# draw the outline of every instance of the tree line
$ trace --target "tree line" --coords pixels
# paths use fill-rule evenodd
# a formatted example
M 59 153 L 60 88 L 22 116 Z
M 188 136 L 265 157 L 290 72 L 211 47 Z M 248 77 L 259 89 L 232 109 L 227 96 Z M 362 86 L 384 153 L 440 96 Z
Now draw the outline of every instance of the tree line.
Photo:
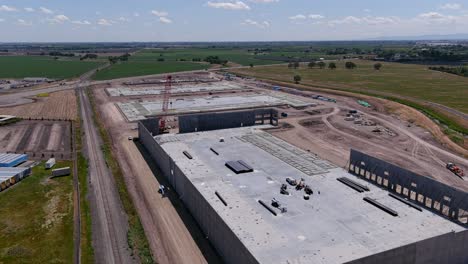
M 312 69 L 316 67 L 320 68 L 321 69 L 327 68 L 331 70 L 335 70 L 337 68 L 337 64 L 335 62 L 331 62 L 327 63 L 323 61 L 315 62 L 316 61 L 312 61 L 307 64 L 308 68 Z M 345 63 L 345 68 L 351 70 L 352 70 L 358 67 L 357 66 L 354 62 L 350 61 L 349 61 Z M 296 69 L 300 67 L 300 63 L 298 62 L 292 62 L 288 64 L 288 68 L 291 69 L 293 68 Z M 296 84 L 299 84 L 302 79 L 303 78 L 299 75 L 295 75 L 294 74 L 293 79 Z M 378 71 L 384 66 L 380 63 L 375 63 L 373 66 L 374 69 Z
M 438 71 L 448 73 L 457 75 L 465 77 L 468 77 L 468 68 L 467 66 L 451 67 L 440 66 L 438 67 L 429 67 L 430 70 Z

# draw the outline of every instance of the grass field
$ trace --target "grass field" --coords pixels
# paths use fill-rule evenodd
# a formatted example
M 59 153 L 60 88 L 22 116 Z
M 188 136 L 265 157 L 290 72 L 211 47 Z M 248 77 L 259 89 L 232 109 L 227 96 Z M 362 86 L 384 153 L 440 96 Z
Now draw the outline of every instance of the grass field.
M 77 58 L 56 60 L 52 57 L 44 56 L 0 56 L 0 78 L 13 78 L 11 79 L 30 77 L 45 77 L 55 79 L 66 79 L 78 76 L 98 67 L 102 62 L 79 61 Z
M 185 49 L 145 49 L 136 54 L 134 58 L 141 60 L 155 60 L 161 57 L 168 61 L 174 61 L 181 60 L 192 61 L 192 59 L 197 58 L 202 60 L 209 56 L 217 56 L 223 60 L 227 60 L 233 63 L 247 66 L 251 64 L 258 65 L 262 65 L 280 63 L 284 61 L 274 60 L 264 60 L 256 58 L 261 56 L 257 56 L 251 53 L 246 49 L 206 48 L 189 48 Z
M 73 251 L 73 195 L 72 176 L 63 177 L 54 179 L 48 179 L 50 172 L 45 170 L 42 164 L 33 169 L 32 175 L 6 191 L 0 194 L 0 263 L 72 263 Z M 71 162 L 57 162 L 57 167 L 72 166 Z
M 118 63 L 96 73 L 93 77 L 94 80 L 108 80 L 118 78 L 130 77 L 135 76 L 142 76 L 146 75 L 167 73 L 172 72 L 176 72 L 207 69 L 210 66 L 208 65 L 186 62 L 154 62 L 131 59 L 129 62 Z
M 344 65 L 345 61 L 337 62 L 338 69 L 334 70 L 316 68 L 312 69 L 302 66 L 298 69 L 289 69 L 285 66 L 269 67 L 256 67 L 252 69 L 237 69 L 232 71 L 234 72 L 279 81 L 293 82 L 293 76 L 297 74 L 302 77 L 301 83 L 304 84 L 319 87 L 364 92 L 370 92 L 374 91 L 395 94 L 429 101 L 445 105 L 468 114 L 468 78 L 458 76 L 435 71 L 428 70 L 426 66 L 395 63 L 384 63 L 382 68 L 379 72 L 373 69 L 374 62 L 368 61 L 355 61 L 358 67 L 353 70 L 345 69 Z
M 119 63 L 99 72 L 92 77 L 96 80 L 106 80 L 118 78 L 175 72 L 207 69 L 213 65 L 202 62 L 192 63 L 193 58 L 202 60 L 209 56 L 217 56 L 222 60 L 226 60 L 237 65 L 247 66 L 251 64 L 258 65 L 262 65 L 280 63 L 284 63 L 284 61 L 272 60 L 265 60 L 259 59 L 253 54 L 249 53 L 247 49 L 207 48 L 174 48 L 170 49 L 144 49 L 130 57 L 129 61 Z M 161 58 L 165 60 L 161 62 L 157 60 Z

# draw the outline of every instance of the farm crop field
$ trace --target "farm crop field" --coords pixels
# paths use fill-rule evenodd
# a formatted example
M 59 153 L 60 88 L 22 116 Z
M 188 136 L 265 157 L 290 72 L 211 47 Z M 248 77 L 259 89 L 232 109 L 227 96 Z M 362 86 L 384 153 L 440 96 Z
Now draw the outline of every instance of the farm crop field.
M 190 48 L 144 49 L 136 53 L 130 57 L 128 62 L 121 62 L 116 64 L 97 73 L 93 78 L 96 80 L 107 80 L 117 78 L 174 72 L 197 70 L 207 69 L 215 66 L 203 61 L 210 56 L 216 56 L 221 60 L 229 62 L 229 66 L 236 66 L 263 65 L 284 63 L 292 58 L 313 59 L 324 57 L 332 59 L 340 56 L 329 56 L 318 53 L 306 53 L 298 49 L 293 48 L 285 50 L 280 49 L 268 53 L 255 51 L 254 49 L 240 48 L 211 48 L 207 47 L 203 48 Z
M 345 61 L 336 61 L 337 69 L 331 70 L 327 68 L 323 69 L 316 67 L 311 69 L 303 64 L 297 69 L 289 68 L 287 66 L 261 67 L 238 69 L 232 70 L 233 72 L 265 79 L 288 82 L 293 82 L 294 75 L 300 75 L 302 84 L 318 87 L 363 92 L 381 92 L 395 94 L 433 102 L 448 106 L 468 114 L 468 78 L 430 70 L 426 66 L 396 63 L 382 63 L 383 67 L 378 71 L 373 68 L 375 61 L 355 60 L 357 68 L 351 70 L 345 68 Z
M 189 71 L 194 70 L 200 70 L 210 67 L 206 64 L 185 62 L 157 62 L 155 59 L 153 62 L 149 61 L 144 61 L 137 59 L 131 59 L 127 62 L 122 62 L 100 71 L 96 73 L 93 77 L 94 80 L 106 80 L 136 76 L 140 76 L 173 72 Z
M 71 176 L 49 179 L 50 171 L 45 171 L 43 163 L 33 168 L 33 174 L 6 191 L 0 193 L 0 238 L 0 263 L 72 263 L 73 247 L 73 189 Z M 71 162 L 57 162 L 57 167 L 71 166 Z
M 56 60 L 52 57 L 46 56 L 0 56 L 0 78 L 8 78 L 15 79 L 29 77 L 45 77 L 55 79 L 66 79 L 79 76 L 101 65 L 104 61 L 81 61 L 77 58 L 60 59 Z
M 3 114 L 11 115 L 27 119 L 31 118 L 36 119 L 49 119 L 74 120 L 78 117 L 77 102 L 75 91 L 71 90 L 55 92 L 45 97 L 39 97 L 35 98 L 35 102 L 11 107 L 4 107 L 0 108 L 0 112 Z

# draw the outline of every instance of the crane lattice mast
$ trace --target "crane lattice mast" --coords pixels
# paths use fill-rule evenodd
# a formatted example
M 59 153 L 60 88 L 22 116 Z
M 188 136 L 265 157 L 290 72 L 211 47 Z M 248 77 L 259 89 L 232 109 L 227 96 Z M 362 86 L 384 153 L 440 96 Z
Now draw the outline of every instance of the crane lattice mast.
M 167 117 L 166 115 L 169 108 L 169 102 L 172 86 L 172 77 L 173 76 L 169 75 L 166 77 L 165 88 L 163 94 L 162 114 L 160 121 L 160 131 L 163 132 L 167 129 L 166 125 Z

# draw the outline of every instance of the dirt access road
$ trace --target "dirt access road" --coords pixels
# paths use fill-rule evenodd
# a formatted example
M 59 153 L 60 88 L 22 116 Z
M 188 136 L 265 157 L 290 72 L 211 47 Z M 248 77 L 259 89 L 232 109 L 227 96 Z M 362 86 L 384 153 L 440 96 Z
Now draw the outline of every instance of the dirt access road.
M 91 206 L 92 224 L 93 243 L 96 263 L 134 263 L 135 261 L 131 256 L 131 252 L 128 246 L 127 240 L 128 222 L 127 217 L 123 209 L 114 179 L 107 166 L 101 148 L 101 140 L 93 121 L 92 110 L 88 96 L 83 89 L 79 89 L 78 92 L 80 100 L 85 144 L 84 145 L 89 163 L 90 201 Z
M 146 161 L 144 155 L 133 141 L 127 139 L 131 136 L 137 138 L 136 123 L 128 123 L 116 107 L 112 98 L 106 94 L 105 88 L 93 88 L 95 99 L 106 128 L 110 131 L 110 136 L 112 140 L 114 153 L 119 162 L 124 175 L 127 187 L 137 210 L 147 238 L 156 261 L 162 264 L 170 264 L 175 263 L 186 264 L 220 263 L 219 259 L 193 218 L 185 208 L 175 192 L 169 190 L 168 195 L 163 198 L 157 191 L 160 183 L 169 186 L 154 168 L 156 164 Z
M 377 122 L 381 127 L 385 127 L 393 131 L 392 137 L 365 131 L 374 129 L 365 126 L 353 125 L 353 122 L 346 122 L 344 119 L 348 110 L 358 107 L 354 101 L 339 100 L 338 104 L 330 103 L 324 103 L 310 110 L 302 111 L 285 110 L 291 115 L 289 117 L 280 121 L 280 128 L 270 130 L 271 133 L 297 146 L 308 149 L 322 157 L 327 159 L 340 166 L 344 167 L 348 161 L 350 148 L 360 150 L 423 175 L 429 176 L 447 184 L 464 190 L 468 190 L 467 182 L 455 176 L 445 168 L 445 163 L 452 160 L 464 168 L 468 167 L 467 160 L 443 148 L 422 128 L 414 127 L 409 128 L 402 122 L 367 109 L 361 109 L 365 119 Z M 315 110 L 317 114 L 307 114 Z

